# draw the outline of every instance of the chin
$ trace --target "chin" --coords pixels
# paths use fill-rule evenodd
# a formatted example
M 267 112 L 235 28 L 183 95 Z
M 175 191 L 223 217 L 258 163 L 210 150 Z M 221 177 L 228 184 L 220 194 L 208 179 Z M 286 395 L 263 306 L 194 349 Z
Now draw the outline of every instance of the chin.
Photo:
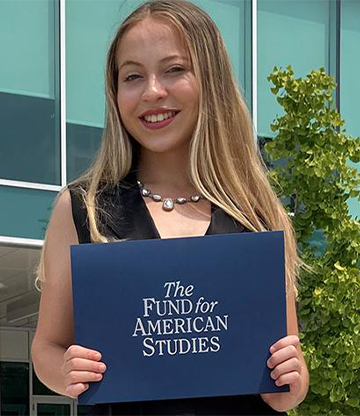
M 169 154 L 177 151 L 178 149 L 179 151 L 179 147 L 165 146 L 148 146 L 142 145 L 141 147 L 147 152 L 164 155 L 165 154 Z
M 139 141 L 140 145 L 144 150 L 149 152 L 161 154 L 172 153 L 178 151 L 183 152 L 185 148 L 187 151 L 191 140 L 185 139 L 187 140 L 180 140 L 172 141 L 166 138 L 163 138 L 159 140 L 155 138 L 151 141 L 149 140 Z

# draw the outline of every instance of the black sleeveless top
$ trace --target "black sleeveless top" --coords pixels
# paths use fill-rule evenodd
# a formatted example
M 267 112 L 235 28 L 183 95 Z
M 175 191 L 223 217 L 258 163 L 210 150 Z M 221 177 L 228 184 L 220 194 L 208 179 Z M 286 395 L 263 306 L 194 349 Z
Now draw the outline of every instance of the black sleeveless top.
M 245 395 L 241 396 L 232 396 L 208 398 L 184 399 L 142 402 L 99 404 L 93 406 L 93 415 L 239 415 L 286 415 L 286 413 L 279 413 L 266 404 L 259 395 Z M 108 215 L 100 215 L 101 221 L 100 230 L 105 236 L 120 239 L 141 239 L 160 238 L 159 233 L 142 197 L 136 182 L 136 172 L 131 172 L 119 185 L 108 187 L 103 190 L 97 199 L 99 205 Z M 73 187 L 69 186 L 71 198 L 73 218 L 80 243 L 91 243 L 86 210 L 80 196 Z M 219 208 L 212 206 L 210 224 L 205 235 L 227 233 L 248 232 L 244 227 Z

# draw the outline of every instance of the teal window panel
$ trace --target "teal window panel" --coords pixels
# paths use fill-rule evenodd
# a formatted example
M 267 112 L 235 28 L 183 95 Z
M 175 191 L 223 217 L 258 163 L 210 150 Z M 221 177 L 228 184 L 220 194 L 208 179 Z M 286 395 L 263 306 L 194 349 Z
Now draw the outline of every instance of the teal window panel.
M 345 121 L 345 126 L 348 134 L 354 137 L 360 137 L 360 119 L 359 114 L 360 108 L 359 104 L 360 90 L 360 83 L 358 82 L 360 62 L 360 2 L 357 0 L 347 0 L 341 2 L 341 25 L 340 72 L 340 108 L 341 114 Z M 349 202 L 349 208 L 352 215 L 360 220 L 360 202 L 353 197 Z M 356 167 L 360 172 L 360 163 L 350 163 L 351 167 Z
M 73 180 L 83 173 L 90 165 L 100 145 L 105 113 L 105 94 L 104 87 L 105 81 L 104 77 L 107 51 L 121 21 L 143 2 L 139 0 L 130 1 L 94 0 L 81 1 L 75 0 L 68 0 L 66 4 L 66 47 L 67 81 L 66 85 L 67 97 L 67 177 L 69 181 Z
M 69 182 L 77 178 L 86 171 L 86 169 L 90 166 L 95 154 L 100 146 L 102 135 L 102 128 L 70 123 L 66 123 L 67 139 L 67 180 Z
M 104 124 L 105 105 L 104 76 L 106 56 L 107 50 L 116 31 L 122 20 L 136 8 L 143 1 L 110 1 L 98 0 L 88 1 L 68 0 L 66 4 L 66 36 L 67 88 L 67 122 L 76 125 L 83 125 L 102 128 Z M 220 29 L 231 57 L 235 74 L 241 84 L 244 77 L 244 13 L 245 1 L 236 0 L 219 1 L 199 0 L 193 2 L 208 12 Z
M 234 74 L 242 91 L 245 91 L 245 65 L 251 65 L 251 62 L 246 62 L 245 57 L 246 40 L 245 13 L 245 0 L 217 0 L 213 1 L 205 0 L 193 0 L 192 2 L 201 8 L 209 14 L 219 29 L 223 38 L 232 63 Z
M 54 49 L 55 33 L 54 29 L 55 7 L 56 2 L 52 1 L 24 0 L 0 0 L 0 23 L 1 55 L 2 65 L 0 65 L 0 91 L 5 92 L 47 98 L 54 98 Z
M 277 114 L 282 115 L 282 110 L 275 97 L 270 90 L 271 84 L 266 78 L 272 71 L 275 66 L 285 68 L 290 64 L 293 68 L 297 77 L 304 76 L 312 70 L 327 66 L 329 49 L 328 45 L 329 29 L 329 0 L 258 0 L 258 132 L 258 136 L 273 137 L 274 133 L 270 129 L 270 125 Z
M 0 218 L 0 236 L 14 237 L 36 239 L 44 239 L 46 229 L 51 213 L 54 201 L 57 194 L 56 192 L 22 188 L 4 186 L 0 186 L 1 215 Z
M 1 58 L 0 73 L 0 178 L 50 184 L 60 184 L 60 135 L 58 69 L 58 1 L 20 0 L 1 0 L 0 5 L 0 54 Z
M 58 121 L 55 106 L 55 101 L 51 99 L 14 94 L 0 92 L 0 178 L 20 181 L 60 185 L 60 145 Z
M 100 128 L 104 127 L 105 103 L 105 91 L 104 93 L 106 56 L 108 48 L 122 20 L 143 2 L 139 1 L 87 0 L 88 1 L 68 0 L 66 4 L 66 51 L 67 83 L 66 87 L 67 95 L 67 122 L 76 125 L 82 125 Z

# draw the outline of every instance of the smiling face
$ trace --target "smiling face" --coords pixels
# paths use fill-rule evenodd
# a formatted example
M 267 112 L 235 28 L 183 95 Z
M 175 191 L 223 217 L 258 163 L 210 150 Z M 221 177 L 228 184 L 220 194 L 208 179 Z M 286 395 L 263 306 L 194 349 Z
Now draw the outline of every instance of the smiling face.
M 199 94 L 197 83 L 191 67 L 190 57 L 179 33 L 173 26 L 160 19 L 146 18 L 127 31 L 120 42 L 117 55 L 117 61 L 119 70 L 117 100 L 119 110 L 122 121 L 127 130 L 142 147 L 142 150 L 158 153 L 162 153 L 187 148 L 197 122 Z

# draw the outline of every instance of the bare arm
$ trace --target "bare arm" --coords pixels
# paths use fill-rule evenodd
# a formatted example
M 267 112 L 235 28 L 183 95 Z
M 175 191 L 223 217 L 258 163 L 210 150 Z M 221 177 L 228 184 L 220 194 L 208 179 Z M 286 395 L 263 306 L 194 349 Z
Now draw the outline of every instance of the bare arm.
M 59 198 L 53 212 L 47 233 L 44 249 L 44 260 L 45 282 L 42 286 L 42 292 L 40 304 L 38 323 L 34 340 L 32 346 L 32 357 L 36 373 L 40 380 L 52 390 L 60 394 L 76 397 L 88 387 L 87 381 L 97 381 L 101 379 L 96 372 L 100 372 L 100 357 L 95 351 L 76 346 L 69 347 L 73 344 L 74 334 L 72 294 L 70 267 L 70 245 L 79 243 L 72 217 L 70 192 L 66 190 Z

